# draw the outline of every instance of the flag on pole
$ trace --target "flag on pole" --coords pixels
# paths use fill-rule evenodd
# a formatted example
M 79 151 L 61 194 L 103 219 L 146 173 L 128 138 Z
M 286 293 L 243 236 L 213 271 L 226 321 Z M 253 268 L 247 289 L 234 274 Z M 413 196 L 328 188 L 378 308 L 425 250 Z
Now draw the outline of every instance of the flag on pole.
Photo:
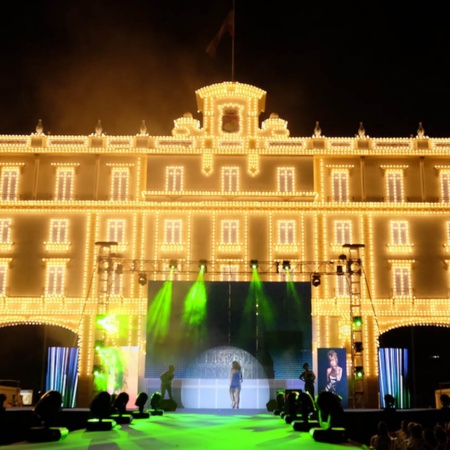
M 206 49 L 206 52 L 209 56 L 214 57 L 216 53 L 219 44 L 224 34 L 228 33 L 232 37 L 234 37 L 234 8 L 228 14 L 223 22 L 221 27 L 215 37 L 211 40 Z

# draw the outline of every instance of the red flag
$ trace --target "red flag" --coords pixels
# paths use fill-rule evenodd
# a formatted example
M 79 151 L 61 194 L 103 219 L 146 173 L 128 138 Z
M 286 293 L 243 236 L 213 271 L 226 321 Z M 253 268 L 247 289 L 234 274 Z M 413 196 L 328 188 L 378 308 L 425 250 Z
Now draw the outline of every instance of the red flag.
M 211 41 L 208 45 L 206 49 L 206 53 L 212 57 L 214 57 L 218 46 L 224 34 L 228 33 L 232 38 L 234 35 L 234 10 L 232 9 L 228 14 L 225 19 L 219 31 L 216 35 Z

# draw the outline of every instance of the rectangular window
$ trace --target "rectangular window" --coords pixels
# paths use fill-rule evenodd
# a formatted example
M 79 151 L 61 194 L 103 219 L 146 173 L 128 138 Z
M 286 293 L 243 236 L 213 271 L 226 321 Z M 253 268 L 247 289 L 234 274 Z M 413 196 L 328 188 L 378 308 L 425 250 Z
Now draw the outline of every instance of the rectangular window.
M 68 243 L 68 226 L 69 222 L 68 219 L 50 219 L 50 230 L 49 243 Z
M 391 245 L 408 245 L 409 241 L 408 222 L 406 221 L 391 221 L 390 226 L 391 224 Z
M 349 297 L 350 295 L 349 283 L 346 275 L 340 275 L 335 277 L 336 281 L 336 296 L 339 297 Z
M 65 265 L 47 265 L 46 289 L 45 288 L 46 295 L 55 296 L 59 296 L 64 294 L 64 290 L 65 274 L 66 269 Z
M 342 245 L 352 243 L 352 223 L 350 220 L 340 221 L 334 221 L 335 243 Z
M 278 167 L 278 192 L 294 192 L 294 175 L 295 173 L 294 168 L 284 167 Z
M 332 197 L 333 201 L 338 202 L 344 202 L 349 201 L 349 174 L 348 170 L 332 170 Z
M 393 292 L 394 296 L 412 296 L 411 277 L 411 269 L 408 267 L 393 267 Z
M 166 168 L 166 191 L 179 191 L 183 190 L 183 167 L 170 166 Z
M 450 171 L 446 171 L 442 170 L 440 174 L 441 186 L 441 196 L 442 202 L 449 203 L 450 201 Z
M 404 175 L 403 170 L 386 170 L 386 197 L 388 202 L 400 202 L 404 201 L 404 186 L 403 188 Z
M 235 192 L 239 190 L 239 168 L 235 167 L 223 167 L 222 170 L 222 192 Z
M 107 221 L 108 233 L 108 241 L 115 242 L 119 244 L 125 244 L 125 229 L 126 223 L 124 219 L 111 219 Z
M 295 220 L 279 220 L 278 223 L 278 244 L 295 244 L 296 241 L 295 236 Z
M 129 168 L 112 168 L 111 191 L 111 200 L 116 201 L 122 201 L 128 199 L 129 191 Z
M 2 200 L 17 200 L 18 196 L 19 167 L 4 167 L 1 172 Z
M 73 195 L 74 172 L 74 168 L 58 168 L 56 174 L 55 199 L 62 201 L 67 200 L 71 200 Z
M 11 243 L 11 226 L 12 220 L 10 219 L 0 219 L 0 243 L 4 244 L 8 244 Z
M 222 244 L 239 244 L 239 220 L 224 220 L 221 222 L 222 228 L 221 232 L 222 240 Z
M 0 263 L 0 296 L 5 296 L 6 292 L 7 274 L 8 267 L 7 264 L 3 263 Z
M 176 220 L 165 220 L 165 224 L 164 228 L 165 234 L 165 244 L 182 244 L 182 221 L 178 219 Z

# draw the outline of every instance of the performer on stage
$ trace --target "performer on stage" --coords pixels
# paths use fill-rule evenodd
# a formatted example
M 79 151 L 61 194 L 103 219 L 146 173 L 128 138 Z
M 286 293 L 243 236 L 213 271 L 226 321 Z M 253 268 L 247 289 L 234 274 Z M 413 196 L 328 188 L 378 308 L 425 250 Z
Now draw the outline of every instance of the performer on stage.
M 167 371 L 166 371 L 160 376 L 161 384 L 161 398 L 164 399 L 165 397 L 165 392 L 167 391 L 170 400 L 173 400 L 172 393 L 172 381 L 174 377 L 174 373 L 175 369 L 174 365 L 170 365 Z
M 230 396 L 232 404 L 232 409 L 239 409 L 240 398 L 241 384 L 243 380 L 242 370 L 240 365 L 238 361 L 233 361 L 231 370 L 230 375 Z
M 304 371 L 300 374 L 299 379 L 305 382 L 304 389 L 306 391 L 310 394 L 313 399 L 314 399 L 314 382 L 316 377 L 314 372 L 309 368 L 309 364 L 305 362 L 303 366 Z

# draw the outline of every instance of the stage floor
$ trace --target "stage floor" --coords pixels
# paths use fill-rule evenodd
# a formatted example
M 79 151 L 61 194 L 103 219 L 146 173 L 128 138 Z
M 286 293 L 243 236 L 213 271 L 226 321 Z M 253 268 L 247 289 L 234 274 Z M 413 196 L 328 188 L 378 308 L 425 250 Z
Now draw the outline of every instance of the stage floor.
M 230 408 L 221 410 L 190 410 L 182 409 L 172 412 L 167 411 L 161 416 L 152 416 L 148 419 L 135 419 L 128 425 L 117 425 L 113 430 L 89 432 L 82 429 L 71 431 L 67 437 L 56 442 L 36 443 L 19 442 L 7 445 L 15 450 L 26 449 L 45 449 L 49 448 L 103 450 L 133 449 L 140 450 L 145 448 L 159 450 L 176 448 L 185 450 L 196 449 L 229 450 L 233 448 L 252 449 L 275 449 L 286 450 L 302 448 L 307 449 L 319 449 L 368 448 L 359 443 L 351 442 L 343 444 L 335 444 L 318 442 L 307 432 L 297 431 L 281 417 L 265 410 L 234 410 Z

